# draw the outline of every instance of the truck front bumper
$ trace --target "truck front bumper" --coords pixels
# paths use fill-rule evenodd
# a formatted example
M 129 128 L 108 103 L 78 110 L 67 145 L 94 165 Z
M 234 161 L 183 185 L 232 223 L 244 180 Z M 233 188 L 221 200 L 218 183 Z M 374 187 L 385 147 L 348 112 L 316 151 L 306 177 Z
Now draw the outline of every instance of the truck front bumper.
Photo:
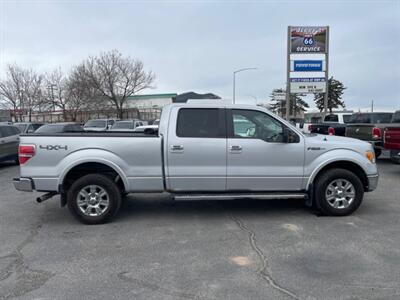
M 32 192 L 34 188 L 32 179 L 28 178 L 14 178 L 13 180 L 14 188 L 20 191 Z
M 368 180 L 368 192 L 375 190 L 377 187 L 379 179 L 379 174 L 374 174 L 376 175 L 369 175 L 367 176 Z

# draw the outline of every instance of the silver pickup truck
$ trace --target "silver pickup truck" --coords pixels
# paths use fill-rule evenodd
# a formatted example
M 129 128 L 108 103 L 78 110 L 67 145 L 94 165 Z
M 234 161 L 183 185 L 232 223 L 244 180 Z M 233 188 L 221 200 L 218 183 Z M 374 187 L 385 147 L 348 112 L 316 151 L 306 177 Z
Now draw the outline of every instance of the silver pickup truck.
M 232 199 L 245 198 L 266 199 L 293 198 L 305 200 L 307 204 L 316 208 L 324 214 L 337 216 L 348 215 L 357 209 L 362 201 L 364 192 L 375 190 L 378 180 L 378 173 L 373 150 L 369 143 L 344 137 L 304 134 L 283 119 L 258 106 L 234 105 L 215 100 L 211 102 L 179 104 L 170 104 L 163 109 L 158 132 L 131 133 L 121 132 L 96 132 L 68 133 L 53 135 L 22 135 L 19 148 L 20 178 L 14 178 L 15 189 L 22 191 L 42 191 L 47 193 L 38 199 L 39 203 L 59 193 L 62 206 L 67 204 L 71 212 L 81 222 L 95 224 L 110 220 L 119 210 L 122 196 L 128 193 L 149 192 L 154 193 L 169 192 L 175 200 Z

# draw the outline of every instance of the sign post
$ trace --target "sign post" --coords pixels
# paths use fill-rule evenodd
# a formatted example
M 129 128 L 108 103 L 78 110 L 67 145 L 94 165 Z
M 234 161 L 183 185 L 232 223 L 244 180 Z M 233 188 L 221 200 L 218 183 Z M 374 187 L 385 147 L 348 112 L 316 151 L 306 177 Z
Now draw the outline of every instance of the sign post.
M 286 119 L 289 120 L 290 116 L 290 94 L 303 94 L 324 93 L 324 114 L 327 114 L 328 94 L 328 67 L 329 45 L 329 26 L 288 26 L 287 55 L 287 82 L 286 105 Z

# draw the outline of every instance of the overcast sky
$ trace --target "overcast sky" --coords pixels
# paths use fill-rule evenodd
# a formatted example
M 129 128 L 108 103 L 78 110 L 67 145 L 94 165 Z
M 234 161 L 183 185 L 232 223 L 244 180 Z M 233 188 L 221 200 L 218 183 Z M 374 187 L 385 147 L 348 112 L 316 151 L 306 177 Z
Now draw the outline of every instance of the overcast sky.
M 156 88 L 145 93 L 179 93 L 187 91 L 216 93 L 224 98 L 232 98 L 232 70 L 245 67 L 258 67 L 256 71 L 243 72 L 237 75 L 237 98 L 250 102 L 255 98 L 260 102 L 267 99 L 272 89 L 284 87 L 286 79 L 286 34 L 288 25 L 330 25 L 330 75 L 341 81 L 348 87 L 343 97 L 349 108 L 368 107 L 373 99 L 377 107 L 400 108 L 400 1 L 181 1 L 0 1 L 1 42 L 0 49 L 0 76 L 4 76 L 5 65 L 13 62 L 42 71 L 50 70 L 60 65 L 65 71 L 89 55 L 95 55 L 102 51 L 117 49 L 126 55 L 141 59 L 147 69 L 156 72 Z

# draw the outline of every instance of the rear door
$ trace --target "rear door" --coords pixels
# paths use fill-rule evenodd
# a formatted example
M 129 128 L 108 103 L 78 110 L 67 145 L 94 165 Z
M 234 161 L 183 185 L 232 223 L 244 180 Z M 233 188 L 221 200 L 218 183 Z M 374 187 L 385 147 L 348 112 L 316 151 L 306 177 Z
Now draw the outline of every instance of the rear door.
M 227 145 L 225 115 L 225 110 L 217 108 L 199 108 L 173 107 L 170 116 L 170 125 L 168 129 L 167 146 L 167 163 L 166 178 L 170 189 L 176 191 L 224 191 L 226 188 L 226 149 Z
M 270 115 L 262 111 L 254 110 L 233 109 L 227 111 L 228 129 L 227 168 L 227 190 L 256 191 L 279 191 L 300 190 L 302 186 L 304 171 L 304 138 Z M 286 143 L 283 138 L 285 130 L 289 130 L 290 142 Z

